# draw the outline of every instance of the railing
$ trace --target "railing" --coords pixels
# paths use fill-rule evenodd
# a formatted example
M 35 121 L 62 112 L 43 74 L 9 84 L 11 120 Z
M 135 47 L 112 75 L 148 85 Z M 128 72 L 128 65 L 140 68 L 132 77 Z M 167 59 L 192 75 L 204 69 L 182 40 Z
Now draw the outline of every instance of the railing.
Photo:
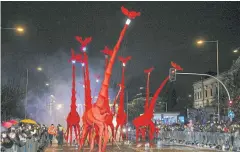
M 226 149 L 227 147 L 230 149 L 240 151 L 240 137 L 239 133 L 238 135 L 228 133 L 208 132 L 202 132 L 182 131 L 161 131 L 159 134 L 161 140 L 164 141 L 177 144 L 181 144 L 209 148 L 216 148 L 222 150 Z
M 12 147 L 7 149 L 2 146 L 1 147 L 1 152 L 39 152 L 37 151 L 43 152 L 45 147 L 47 147 L 48 143 L 48 136 L 44 135 L 38 138 L 32 137 L 31 139 L 27 139 L 26 143 L 23 147 L 22 145 L 21 147 L 14 143 Z

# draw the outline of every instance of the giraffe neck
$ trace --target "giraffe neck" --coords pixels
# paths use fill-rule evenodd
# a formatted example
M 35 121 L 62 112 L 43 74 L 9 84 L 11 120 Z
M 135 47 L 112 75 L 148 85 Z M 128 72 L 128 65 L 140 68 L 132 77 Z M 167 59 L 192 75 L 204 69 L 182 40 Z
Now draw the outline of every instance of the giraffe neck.
M 75 75 L 76 77 L 75 68 L 75 64 L 72 64 L 72 89 L 71 104 L 71 112 L 75 112 L 77 107 L 76 104 L 76 96 L 75 81 Z
M 101 108 L 104 108 L 104 102 L 109 101 L 105 99 L 107 98 L 107 96 L 108 88 L 111 76 L 113 64 L 114 64 L 116 56 L 120 46 L 120 44 L 122 40 L 127 29 L 128 25 L 125 24 L 125 25 L 122 31 L 121 32 L 121 33 L 116 45 L 115 46 L 113 50 L 113 53 L 110 59 L 109 58 L 109 62 L 105 71 L 105 73 L 101 88 L 99 94 L 98 98 L 96 102 L 96 105 Z
M 118 109 L 119 112 L 117 113 L 123 113 L 124 111 L 124 104 L 125 94 L 124 90 L 125 92 L 125 87 L 124 87 L 121 89 L 120 96 L 119 111 Z M 124 77 L 125 73 L 125 69 L 126 68 L 122 67 L 122 78 L 121 83 L 123 87 L 125 84 L 125 81 Z
M 150 73 L 148 73 L 147 78 L 147 82 L 146 95 L 145 109 L 145 113 L 147 111 L 149 102 L 149 85 Z
M 151 114 L 152 116 L 155 105 L 157 99 L 160 93 L 165 85 L 168 81 L 169 80 L 169 76 L 167 76 L 161 84 L 160 86 L 156 91 L 152 99 L 151 98 L 151 102 L 148 109 L 146 113 L 149 114 Z
M 86 104 L 87 108 L 91 107 L 92 103 L 91 91 L 91 87 L 90 83 L 89 74 L 88 59 L 88 54 L 87 56 L 86 52 L 84 52 L 84 57 L 86 62 L 85 65 L 86 63 L 85 67 L 86 65 L 85 70 L 85 91 L 86 97 L 85 101 L 86 99 Z

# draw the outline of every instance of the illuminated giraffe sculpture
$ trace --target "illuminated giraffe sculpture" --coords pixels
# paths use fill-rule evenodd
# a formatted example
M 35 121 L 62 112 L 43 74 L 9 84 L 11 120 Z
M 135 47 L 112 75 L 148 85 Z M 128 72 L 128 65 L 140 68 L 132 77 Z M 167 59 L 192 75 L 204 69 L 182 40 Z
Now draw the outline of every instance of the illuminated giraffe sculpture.
M 81 44 L 80 50 L 83 54 L 82 65 L 83 75 L 84 81 L 85 99 L 85 110 L 83 114 L 82 121 L 83 119 L 83 125 L 85 125 L 85 115 L 88 110 L 91 109 L 92 105 L 91 89 L 90 80 L 89 71 L 89 67 L 88 56 L 86 52 L 87 48 L 87 45 L 91 42 L 92 38 L 90 37 L 88 37 L 83 40 L 84 39 L 80 36 L 75 36 L 76 40 Z M 89 136 L 89 144 L 91 139 L 92 134 L 91 136 L 92 131 L 89 130 L 87 135 Z M 80 141 L 80 140 L 81 139 L 77 140 Z
M 149 89 L 150 75 L 154 68 L 152 66 L 152 68 L 144 70 L 144 73 L 148 74 L 147 75 L 147 80 L 146 95 L 146 99 L 144 112 L 146 112 L 148 108 L 149 100 Z
M 152 99 L 151 100 L 150 104 L 146 112 L 142 115 L 138 117 L 133 120 L 133 125 L 135 126 L 136 130 L 136 142 L 138 142 L 138 138 L 139 130 L 140 127 L 149 127 L 149 137 L 150 141 L 152 141 L 154 137 L 155 127 L 154 123 L 152 122 L 153 114 L 154 109 L 156 101 L 158 97 L 158 96 L 165 85 L 168 81 L 169 80 L 169 76 L 167 76 L 161 84 L 160 86 L 156 91 Z M 182 70 L 182 69 L 178 64 L 177 66 L 176 62 L 174 68 L 177 70 Z M 173 65 L 171 61 L 172 67 Z
M 139 12 L 130 12 L 122 6 L 122 11 L 129 19 L 127 19 L 126 23 L 115 46 L 113 50 L 113 53 L 109 61 L 108 65 L 105 71 L 104 80 L 103 78 L 102 84 L 96 103 L 94 103 L 91 109 L 87 111 L 86 118 L 85 116 L 86 121 L 86 125 L 85 123 L 84 126 L 82 136 L 80 142 L 80 148 L 82 148 L 82 146 L 85 140 L 85 136 L 87 133 L 89 127 L 93 127 L 95 124 L 99 129 L 99 141 L 98 146 L 99 152 L 104 152 L 106 147 L 107 142 L 109 137 L 107 127 L 106 120 L 106 116 L 109 115 L 107 108 L 108 107 L 105 107 L 108 96 L 107 97 L 108 88 L 111 76 L 113 64 L 114 64 L 117 53 L 120 47 L 120 45 L 127 29 L 131 21 L 130 19 L 133 19 L 137 16 L 141 16 Z M 90 150 L 92 150 L 94 145 L 94 140 L 92 140 Z M 102 143 L 102 137 L 104 137 L 103 146 Z
M 75 70 L 75 63 L 81 61 L 81 55 L 75 55 L 74 51 L 72 48 L 71 53 L 72 53 L 71 58 L 69 61 L 70 62 L 71 60 L 72 66 L 72 88 L 71 105 L 71 110 L 67 117 L 67 131 L 66 140 L 69 141 L 69 133 L 70 135 L 70 144 L 72 144 L 72 128 L 74 128 L 76 138 L 78 139 L 80 134 L 80 124 L 79 126 L 80 121 L 80 117 L 76 109 L 77 108 L 76 103 L 76 96 L 75 79 L 76 75 Z
M 149 127 L 150 131 L 149 132 L 149 138 L 151 142 L 153 135 L 152 135 L 154 132 L 155 126 L 153 122 L 152 123 L 153 113 L 154 107 L 159 94 L 164 86 L 167 82 L 169 78 L 169 75 L 162 83 L 155 93 L 152 99 L 151 98 L 151 102 L 148 109 L 147 110 L 144 114 L 138 117 L 133 120 L 133 125 L 135 126 L 136 130 L 136 142 L 138 142 L 138 137 L 140 129 L 140 127 Z
M 118 83 L 119 89 L 119 90 L 114 100 L 113 109 L 113 113 L 115 116 L 115 110 L 116 108 L 115 107 L 119 96 L 122 89 L 124 89 L 124 86 L 120 83 L 119 85 Z
M 153 67 L 151 68 L 143 70 L 145 71 L 143 72 L 147 74 L 147 84 L 146 87 L 147 85 L 146 90 L 146 97 L 145 106 L 144 113 L 147 111 L 149 103 L 149 89 L 150 75 L 154 68 Z M 147 126 L 143 126 L 145 127 L 140 128 L 140 131 L 142 136 L 142 140 L 145 140 L 146 134 L 147 128 L 146 130 Z M 137 137 L 139 136 L 137 135 L 136 135 Z
M 104 107 L 105 106 L 107 110 L 107 112 L 110 114 L 106 116 L 106 120 L 105 122 L 107 125 L 108 126 L 111 128 L 112 138 L 112 145 L 113 143 L 114 133 L 114 129 L 113 120 L 114 114 L 111 110 L 109 104 L 109 90 L 107 90 L 106 95 L 106 100 L 108 100 L 103 103 L 105 103 Z M 110 50 L 106 45 L 104 49 L 105 50 L 100 51 L 105 55 L 105 67 L 104 69 L 106 70 L 109 60 L 108 62 L 109 57 L 111 57 L 113 53 L 113 50 Z
M 119 127 L 120 127 L 120 131 L 119 142 L 122 137 L 123 140 L 122 132 L 122 128 L 127 121 L 127 115 L 124 110 L 124 101 L 125 97 L 124 95 L 125 89 L 123 88 L 125 87 L 121 88 L 120 96 L 120 100 L 118 108 L 118 111 L 116 119 L 117 124 L 116 129 L 115 139 L 116 139 L 116 135 Z M 120 62 L 122 62 L 122 72 L 121 85 L 124 86 L 125 86 L 125 77 L 124 79 L 125 73 L 125 68 L 128 61 L 131 60 L 131 56 L 129 56 L 125 58 L 124 58 L 120 56 L 119 57 Z

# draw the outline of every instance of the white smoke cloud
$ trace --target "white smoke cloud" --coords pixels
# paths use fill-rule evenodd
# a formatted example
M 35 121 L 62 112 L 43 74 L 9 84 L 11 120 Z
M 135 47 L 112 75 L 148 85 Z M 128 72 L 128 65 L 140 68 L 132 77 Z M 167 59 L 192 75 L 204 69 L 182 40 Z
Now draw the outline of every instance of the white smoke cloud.
M 70 58 L 71 53 L 66 53 L 62 50 L 59 51 L 50 56 L 45 57 L 40 59 L 40 63 L 44 70 L 43 71 L 50 81 L 49 86 L 51 91 L 46 93 L 44 97 L 42 97 L 47 103 L 50 102 L 50 95 L 54 95 L 56 101 L 53 106 L 54 112 L 53 116 L 57 116 L 57 120 L 53 121 L 56 123 L 66 124 L 65 120 L 70 110 L 71 99 L 72 79 L 72 65 L 68 61 Z M 93 97 L 98 95 L 101 85 L 104 73 L 104 59 L 99 58 L 89 57 L 89 67 L 91 87 L 91 93 Z M 77 100 L 77 104 L 84 104 L 84 89 L 81 83 L 83 81 L 81 64 L 80 63 L 76 65 L 76 90 L 77 92 L 76 96 Z M 40 122 L 44 120 L 46 124 L 51 124 L 52 122 L 51 118 L 45 113 L 39 113 L 38 118 Z M 112 101 L 115 97 L 117 90 L 109 88 L 109 96 Z M 98 83 L 96 81 L 95 75 L 101 75 Z M 57 110 L 56 108 L 58 104 L 63 104 L 62 108 Z M 38 99 L 38 103 L 42 103 L 43 99 Z M 84 112 L 80 109 L 80 116 Z M 95 102 L 95 98 L 93 98 L 93 102 Z M 28 112 L 31 113 L 30 109 Z

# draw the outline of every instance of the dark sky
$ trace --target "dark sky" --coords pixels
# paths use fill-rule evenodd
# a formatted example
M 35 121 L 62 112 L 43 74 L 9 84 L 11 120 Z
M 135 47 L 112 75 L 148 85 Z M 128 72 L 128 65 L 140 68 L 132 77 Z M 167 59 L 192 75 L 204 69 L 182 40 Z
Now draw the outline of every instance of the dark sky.
M 16 71 L 17 68 L 26 68 L 27 65 L 34 66 L 41 63 L 40 59 L 50 56 L 58 60 L 56 53 L 60 50 L 66 53 L 70 54 L 70 47 L 77 48 L 78 44 L 74 38 L 75 35 L 88 36 L 92 36 L 93 40 L 89 47 L 89 58 L 92 58 L 96 64 L 101 60 L 103 60 L 103 56 L 100 52 L 106 44 L 113 48 L 125 21 L 126 17 L 121 13 L 120 8 L 122 4 L 127 8 L 139 11 L 143 14 L 134 20 L 130 25 L 121 47 L 119 54 L 124 56 L 131 55 L 132 59 L 127 67 L 126 75 L 129 88 L 131 95 L 135 94 L 140 86 L 145 86 L 145 79 L 143 70 L 152 66 L 156 68 L 151 76 L 151 87 L 152 91 L 156 90 L 163 79 L 167 76 L 170 65 L 170 61 L 174 61 L 181 65 L 185 70 L 185 72 L 196 72 L 203 73 L 207 71 L 216 69 L 216 45 L 209 43 L 202 47 L 197 47 L 194 42 L 199 38 L 203 38 L 206 40 L 219 40 L 219 62 L 220 72 L 226 70 L 231 66 L 232 60 L 237 59 L 236 55 L 232 53 L 232 50 L 240 46 L 240 2 L 1 2 L 1 27 L 13 27 L 18 24 L 25 26 L 27 31 L 23 36 L 18 36 L 14 32 L 7 30 L 1 30 L 2 42 L 2 76 L 7 76 L 10 71 Z M 192 83 L 199 78 L 191 76 L 178 76 L 176 86 L 178 95 L 185 96 L 192 91 Z M 115 73 L 113 79 L 119 79 L 120 75 Z

